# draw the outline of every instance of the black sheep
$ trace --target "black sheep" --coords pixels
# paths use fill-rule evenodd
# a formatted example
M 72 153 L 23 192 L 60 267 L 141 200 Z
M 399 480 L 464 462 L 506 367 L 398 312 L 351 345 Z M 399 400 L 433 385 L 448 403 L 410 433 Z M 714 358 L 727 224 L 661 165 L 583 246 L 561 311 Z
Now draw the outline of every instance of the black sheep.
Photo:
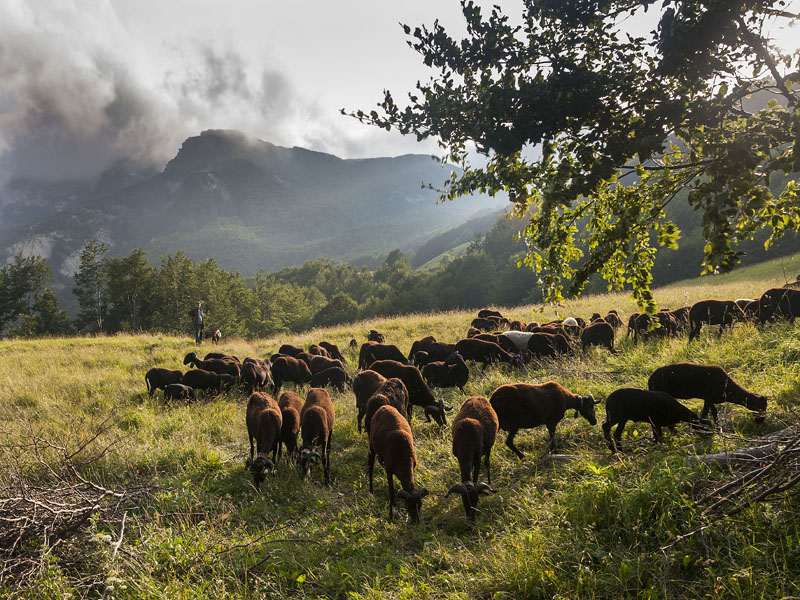
M 497 344 L 474 338 L 469 338 L 458 341 L 455 345 L 454 350 L 460 354 L 466 360 L 471 360 L 482 363 L 485 369 L 491 363 L 499 361 L 503 362 L 515 367 L 523 367 L 523 362 L 521 356 L 517 354 L 512 355 L 505 351 Z
M 477 318 L 484 318 L 495 317 L 499 319 L 504 318 L 502 314 L 498 311 L 489 309 L 481 309 L 477 314 Z
M 360 349 L 359 356 L 358 369 L 364 369 L 369 368 L 372 363 L 378 360 L 391 360 L 406 364 L 408 363 L 406 356 L 401 352 L 397 346 L 368 341 L 363 344 Z
M 434 336 L 430 335 L 423 338 L 412 343 L 410 351 L 408 355 L 408 359 L 409 361 L 413 360 L 417 352 L 423 351 L 427 351 L 431 344 L 435 343 L 437 341 Z
M 385 336 L 381 333 L 375 330 L 370 330 L 367 335 L 368 341 L 372 341 L 380 343 L 385 343 Z
M 583 397 L 573 394 L 557 383 L 552 381 L 544 384 L 507 384 L 499 387 L 491 395 L 490 402 L 498 417 L 500 428 L 508 432 L 506 444 L 521 460 L 524 455 L 513 445 L 513 440 L 519 429 L 531 428 L 546 424 L 550 438 L 549 451 L 555 451 L 555 432 L 557 424 L 561 421 L 568 409 L 573 409 L 580 414 L 592 425 L 596 425 L 595 406 L 593 395 Z
M 700 333 L 703 324 L 715 325 L 719 325 L 718 335 L 721 335 L 725 327 L 732 327 L 734 321 L 745 321 L 745 316 L 742 310 L 734 301 L 726 300 L 704 300 L 696 302 L 692 305 L 689 311 L 689 321 L 691 329 L 689 335 L 689 341 L 696 339 Z
M 362 432 L 362 420 L 366 412 L 368 400 L 386 379 L 383 375 L 372 370 L 363 370 L 354 378 L 352 387 L 356 400 L 358 433 Z
M 224 379 L 225 376 L 209 371 L 202 369 L 194 369 L 184 373 L 181 383 L 194 389 L 195 391 L 200 390 L 211 393 L 219 393 L 227 383 Z
M 351 382 L 350 377 L 344 369 L 335 366 L 319 371 L 313 374 L 310 383 L 310 387 L 324 387 L 331 386 L 335 388 L 340 392 L 344 392 L 345 386 Z
M 278 354 L 289 356 L 296 358 L 299 353 L 304 352 L 302 348 L 289 344 L 284 344 L 279 347 Z
M 308 365 L 312 375 L 330 368 L 338 368 L 346 371 L 344 364 L 339 360 L 319 355 L 315 355 L 310 358 Z
M 621 388 L 612 392 L 606 400 L 606 420 L 602 426 L 604 436 L 613 454 L 617 451 L 627 421 L 646 422 L 651 424 L 655 443 L 663 439 L 662 427 L 668 427 L 673 431 L 676 424 L 680 422 L 688 422 L 697 427 L 700 420 L 696 413 L 683 405 L 670 395 L 664 392 L 651 391 L 634 388 Z M 610 433 L 611 428 L 616 424 L 613 441 Z
M 369 441 L 368 466 L 369 488 L 373 493 L 373 476 L 375 456 L 378 456 L 387 474 L 389 494 L 389 521 L 392 522 L 395 493 L 393 475 L 398 478 L 401 488 L 397 495 L 404 500 L 412 524 L 418 522 L 422 499 L 428 494 L 427 489 L 423 487 L 417 490 L 414 481 L 414 471 L 417 463 L 412 432 L 407 420 L 393 406 L 387 405 L 379 408 L 373 416 Z
M 302 385 L 310 382 L 312 375 L 307 365 L 301 360 L 287 356 L 280 356 L 272 363 L 272 375 L 274 383 L 273 392 L 278 394 L 284 382 L 291 381 L 298 385 Z
M 421 373 L 424 379 L 431 388 L 441 388 L 458 387 L 462 393 L 469 378 L 469 368 L 461 355 L 456 352 L 451 355 L 444 361 L 436 361 L 427 363 L 422 369 Z
M 216 358 L 212 358 L 200 361 L 195 352 L 189 352 L 184 359 L 184 365 L 189 364 L 197 368 L 217 373 L 230 375 L 236 378 L 237 383 L 240 378 L 241 368 L 241 363 L 232 357 Z
M 567 354 L 571 349 L 571 347 L 565 336 L 542 332 L 534 332 L 528 340 L 527 349 L 534 358 L 553 357 L 563 354 Z
M 330 483 L 330 448 L 335 419 L 334 407 L 328 392 L 322 388 L 311 388 L 308 393 L 300 414 L 300 427 L 303 441 L 300 456 L 300 467 L 301 477 L 304 478 L 309 475 L 312 462 L 320 459 L 323 465 L 325 482 Z
M 596 345 L 606 347 L 612 353 L 616 353 L 613 347 L 614 339 L 614 329 L 612 325 L 603 320 L 600 320 L 592 323 L 583 329 L 580 337 L 582 346 L 584 350 L 589 346 Z
M 434 342 L 429 345 L 427 350 L 429 362 L 434 361 L 443 361 L 455 351 L 455 344 L 440 342 Z
M 800 290 L 788 288 L 771 288 L 763 293 L 759 299 L 759 319 L 761 323 L 765 323 L 773 321 L 777 318 L 783 318 L 793 322 L 796 317 L 800 316 Z
M 767 398 L 750 392 L 738 385 L 721 366 L 713 365 L 705 365 L 689 363 L 676 363 L 657 368 L 650 375 L 648 381 L 648 389 L 665 392 L 676 398 L 686 399 L 693 398 L 702 398 L 704 402 L 701 418 L 705 419 L 710 411 L 716 424 L 717 412 L 716 404 L 729 402 L 744 406 L 750 410 L 759 413 L 755 419 L 757 423 L 763 422 L 767 404 Z
M 183 372 L 179 370 L 172 370 L 164 368 L 154 367 L 147 371 L 145 377 L 148 395 L 152 397 L 157 389 L 165 389 L 167 385 L 181 383 L 183 378 Z
M 498 321 L 492 319 L 486 318 L 475 318 L 471 323 L 471 327 L 485 332 L 492 332 L 497 330 L 499 326 Z
M 480 493 L 495 493 L 491 487 L 490 462 L 490 455 L 499 427 L 497 415 L 487 399 L 477 396 L 466 399 L 454 420 L 452 427 L 452 451 L 459 464 L 461 483 L 452 486 L 444 498 L 453 493 L 461 494 L 466 516 L 474 522 Z M 488 483 L 478 483 L 479 477 L 481 458 L 485 460 Z
M 265 359 L 248 358 L 245 359 L 241 369 L 240 379 L 247 392 L 251 393 L 257 389 L 261 390 L 267 385 L 273 385 L 270 370 L 271 366 L 269 361 Z
M 259 488 L 265 477 L 265 469 L 273 469 L 281 438 L 282 417 L 278 406 L 270 396 L 261 392 L 255 392 L 250 396 L 246 413 L 246 423 L 250 445 L 250 457 L 247 462 L 247 466 L 251 471 L 255 485 Z M 254 439 L 256 455 L 254 460 Z M 272 457 L 267 456 L 271 453 Z
M 329 354 L 327 350 L 321 346 L 317 344 L 311 344 L 308 349 L 308 353 L 312 355 L 317 356 L 329 357 Z
M 344 364 L 345 360 L 344 357 L 340 351 L 337 345 L 330 343 L 326 341 L 320 341 L 318 345 L 323 348 L 327 351 L 330 357 L 342 361 Z
M 195 397 L 194 389 L 180 383 L 173 383 L 167 385 L 164 389 L 164 398 L 165 402 L 173 400 L 179 400 L 183 399 L 188 400 L 193 400 Z
M 508 353 L 514 354 L 520 351 L 515 342 L 503 333 L 482 333 L 472 337 L 474 339 L 478 339 L 495 343 Z

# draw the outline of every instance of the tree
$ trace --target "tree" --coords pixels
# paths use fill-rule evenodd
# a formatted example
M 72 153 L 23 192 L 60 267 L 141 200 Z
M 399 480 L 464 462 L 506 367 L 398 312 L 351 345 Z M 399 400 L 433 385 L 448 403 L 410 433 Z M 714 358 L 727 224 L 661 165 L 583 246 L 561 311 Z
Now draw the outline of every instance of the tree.
M 338 292 L 315 314 L 313 324 L 316 326 L 325 327 L 347 322 L 352 322 L 358 319 L 358 304 L 347 294 L 343 292 Z
M 154 274 L 155 269 L 151 266 L 143 249 L 133 249 L 127 257 L 111 258 L 107 260 L 107 276 L 110 305 L 108 330 L 121 330 L 140 331 L 150 329 L 150 302 L 152 297 Z
M 76 328 L 80 330 L 87 329 L 92 332 L 102 333 L 105 328 L 109 300 L 106 266 L 108 246 L 95 238 L 91 238 L 84 246 L 79 257 L 79 267 L 73 277 L 75 285 L 72 291 L 79 301 L 79 311 L 75 322 Z
M 22 337 L 33 337 L 47 335 L 66 335 L 72 331 L 66 311 L 59 309 L 57 297 L 51 289 L 46 288 L 35 293 L 31 313 L 20 315 L 20 325 L 14 329 L 13 334 Z
M 444 151 L 443 161 L 460 165 L 439 193 L 446 200 L 475 192 L 508 193 L 515 215 L 528 221 L 522 234 L 529 243 L 525 262 L 539 273 L 549 300 L 580 293 L 593 273 L 600 272 L 612 288 L 631 287 L 639 304 L 651 311 L 656 309 L 649 287 L 656 246 L 675 247 L 680 231 L 665 215 L 665 207 L 677 198 L 688 203 L 702 221 L 705 272 L 728 271 L 740 261 L 737 244 L 765 228 L 767 246 L 800 223 L 800 197 L 794 175 L 773 191 L 770 182 L 800 171 L 800 64 L 770 44 L 765 33 L 773 21 L 799 18 L 783 10 L 782 0 L 579 0 L 574 1 L 526 0 L 519 26 L 495 6 L 487 17 L 473 1 L 461 0 L 468 31 L 463 41 L 452 38 L 438 22 L 430 28 L 404 26 L 409 42 L 435 74 L 429 82 L 419 83 L 404 107 L 386 90 L 378 111 L 353 113 L 364 122 L 423 138 L 437 137 Z M 626 31 L 627 17 L 649 10 L 658 13 L 657 29 L 643 38 Z M 472 165 L 468 154 L 473 148 L 484 157 L 482 164 Z
M 45 259 L 38 256 L 25 257 L 21 250 L 10 264 L 0 268 L 0 335 L 7 331 L 8 327 L 14 324 L 22 315 L 31 314 L 36 299 L 36 295 L 42 291 L 46 282 L 50 280 L 52 275 Z

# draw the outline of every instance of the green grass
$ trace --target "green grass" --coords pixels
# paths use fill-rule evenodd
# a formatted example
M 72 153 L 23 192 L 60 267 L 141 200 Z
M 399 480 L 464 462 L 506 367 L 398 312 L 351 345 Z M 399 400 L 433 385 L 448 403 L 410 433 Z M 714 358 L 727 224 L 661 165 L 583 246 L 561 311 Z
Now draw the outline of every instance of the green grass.
M 795 361 L 800 353 L 800 329 L 784 322 L 761 330 L 742 324 L 720 338 L 706 330 L 690 347 L 684 337 L 638 345 L 620 336 L 617 356 L 600 350 L 532 366 L 526 372 L 473 368 L 466 394 L 489 396 L 498 385 L 513 381 L 543 382 L 554 378 L 572 391 L 601 398 L 622 385 L 644 386 L 650 370 L 668 362 L 687 360 L 722 364 L 742 385 L 772 398 L 766 424 L 756 427 L 749 412 L 735 405 L 721 412 L 726 437 L 700 437 L 683 426 L 661 446 L 653 446 L 648 426 L 628 424 L 621 456 L 611 457 L 599 427 L 569 416 L 557 428 L 559 452 L 577 456 L 575 461 L 554 465 L 543 458 L 548 436 L 543 428 L 519 433 L 516 443 L 527 457 L 519 462 L 504 445 L 501 431 L 492 456 L 493 484 L 499 493 L 482 499 L 476 526 L 467 524 L 459 497 L 442 498 L 458 477 L 449 431 L 415 418 L 412 425 L 418 455 L 417 482 L 432 492 L 423 502 L 420 526 L 410 526 L 402 515 L 389 524 L 384 470 L 376 464 L 376 495 L 368 493 L 365 436 L 356 433 L 353 393 L 332 394 L 337 412 L 332 455 L 332 486 L 323 486 L 319 470 L 305 483 L 285 461 L 258 493 L 244 467 L 248 444 L 244 425 L 245 397 L 234 394 L 193 404 L 164 406 L 161 396 L 147 397 L 143 375 L 152 366 L 182 368 L 182 357 L 194 348 L 189 339 L 154 335 L 0 342 L 0 419 L 4 449 L 31 432 L 72 448 L 107 418 L 111 426 L 88 450 L 115 442 L 101 460 L 86 467 L 86 474 L 109 485 L 146 480 L 162 488 L 128 517 L 121 547 L 112 559 L 121 524 L 93 520 L 78 533 L 71 547 L 81 549 L 80 568 L 63 568 L 59 547 L 48 555 L 32 580 L 0 579 L 0 597 L 78 598 L 73 583 L 88 576 L 103 583 L 90 594 L 118 598 L 265 598 L 290 597 L 373 598 L 780 598 L 800 595 L 800 533 L 797 501 L 755 506 L 661 552 L 680 535 L 711 521 L 692 502 L 705 488 L 727 475 L 689 462 L 691 454 L 713 452 L 795 421 L 800 377 Z M 241 356 L 268 356 L 283 342 L 305 344 L 327 338 L 344 349 L 352 336 L 362 341 L 367 330 L 375 327 L 406 352 L 413 340 L 430 333 L 453 342 L 467 330 L 472 311 L 382 319 L 266 340 L 227 340 L 221 350 Z M 662 305 L 680 306 L 705 297 L 751 297 L 784 280 L 780 264 L 751 266 L 750 278 L 712 277 L 656 291 Z M 566 303 L 558 313 L 585 316 L 617 307 L 626 315 L 636 308 L 624 294 L 609 294 Z M 526 321 L 550 319 L 554 310 L 520 306 L 503 312 Z M 447 402 L 457 406 L 465 397 L 452 389 L 443 393 Z M 18 451 L 19 460 L 35 468 L 30 451 Z M 352 369 L 357 353 L 345 350 Z M 31 482 L 43 474 L 31 470 Z

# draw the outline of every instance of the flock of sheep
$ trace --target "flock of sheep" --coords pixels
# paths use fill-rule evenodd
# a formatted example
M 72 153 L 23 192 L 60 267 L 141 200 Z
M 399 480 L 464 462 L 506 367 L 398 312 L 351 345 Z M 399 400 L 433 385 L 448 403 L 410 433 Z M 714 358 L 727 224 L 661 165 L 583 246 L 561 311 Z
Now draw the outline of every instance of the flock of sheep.
M 414 406 L 422 409 L 426 420 L 446 425 L 446 413 L 453 410 L 435 397 L 430 388 L 458 387 L 463 392 L 470 375 L 469 360 L 485 365 L 503 361 L 515 369 L 536 358 L 573 352 L 576 345 L 600 345 L 614 352 L 615 331 L 624 324 L 614 309 L 604 317 L 595 313 L 588 323 L 577 317 L 540 324 L 507 320 L 498 311 L 482 310 L 471 324 L 467 337 L 452 344 L 441 342 L 430 336 L 414 342 L 407 356 L 373 329 L 359 349 L 358 372 L 352 380 L 338 346 L 323 341 L 306 350 L 286 344 L 268 359 L 244 359 L 213 352 L 200 359 L 193 351 L 185 357 L 188 372 L 152 367 L 145 376 L 149 395 L 162 388 L 166 399 L 194 398 L 198 389 L 213 395 L 240 386 L 250 395 L 245 417 L 251 451 L 247 464 L 257 487 L 285 449 L 289 458 L 297 463 L 302 477 L 307 477 L 313 464 L 322 463 L 326 483 L 330 480 L 330 450 L 335 419 L 333 403 L 325 387 L 351 388 L 356 398 L 358 432 L 364 428 L 369 439 L 368 470 L 371 492 L 376 455 L 387 473 L 389 492 L 389 521 L 396 500 L 393 478 L 397 477 L 410 520 L 416 523 L 426 489 L 415 486 L 414 472 L 417 462 L 410 423 Z M 549 452 L 555 451 L 555 428 L 570 409 L 596 425 L 594 397 L 575 395 L 554 381 L 541 384 L 515 383 L 498 386 L 488 399 L 476 396 L 465 399 L 452 423 L 452 451 L 459 464 L 461 482 L 452 486 L 446 495 L 461 494 L 466 516 L 474 521 L 479 495 L 491 493 L 490 454 L 499 429 L 507 432 L 506 445 L 522 460 L 523 454 L 513 443 L 518 430 L 546 425 L 550 437 Z M 649 375 L 648 389 L 619 388 L 606 397 L 603 433 L 611 451 L 616 453 L 627 421 L 650 423 L 655 441 L 661 441 L 662 429 L 686 421 L 696 428 L 706 428 L 708 413 L 717 420 L 717 403 L 737 403 L 756 413 L 756 422 L 764 420 L 768 398 L 742 389 L 720 366 L 682 363 L 660 366 Z M 719 333 L 736 321 L 752 320 L 759 323 L 800 316 L 800 290 L 773 287 L 756 300 L 705 300 L 690 306 L 651 315 L 636 312 L 628 319 L 628 332 L 634 339 L 673 335 L 688 327 L 690 341 L 696 338 L 703 325 L 719 325 Z M 264 389 L 277 396 L 286 382 L 311 386 L 304 401 L 294 390 L 281 393 L 277 403 Z M 675 399 L 699 398 L 705 402 L 700 416 Z M 487 483 L 479 480 L 481 459 L 485 465 Z M 349 346 L 359 348 L 356 339 Z

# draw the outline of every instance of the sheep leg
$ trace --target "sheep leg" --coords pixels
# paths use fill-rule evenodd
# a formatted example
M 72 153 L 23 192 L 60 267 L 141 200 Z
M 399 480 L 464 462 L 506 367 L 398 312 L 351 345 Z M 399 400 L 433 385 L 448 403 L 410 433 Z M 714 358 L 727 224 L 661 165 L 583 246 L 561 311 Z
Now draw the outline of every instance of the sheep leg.
M 359 409 L 358 412 L 357 417 L 357 421 L 358 433 L 361 434 L 362 432 L 362 420 L 365 414 L 365 410 L 363 410 Z
M 548 448 L 550 453 L 554 453 L 556 449 L 555 436 L 556 424 L 547 424 L 547 427 L 550 439 Z
M 373 488 L 373 474 L 375 458 L 375 453 L 373 449 L 370 449 L 368 455 L 368 469 L 369 485 L 369 489 L 370 493 L 374 493 Z
M 652 430 L 653 431 L 654 443 L 658 443 L 662 442 L 663 438 L 663 433 L 661 427 L 653 424 L 651 424 Z
M 606 440 L 608 445 L 612 452 L 616 452 L 616 447 L 611 437 L 610 432 L 613 424 L 609 421 L 607 421 L 602 424 L 603 435 Z
M 325 456 L 324 471 L 325 483 L 328 484 L 330 483 L 330 449 L 332 433 L 333 432 L 329 433 L 327 442 L 325 446 Z
M 617 426 L 614 432 L 614 441 L 616 450 L 618 450 L 621 444 L 621 438 L 623 434 L 625 427 L 627 423 L 627 420 L 622 420 Z
M 520 460 L 522 460 L 524 456 L 522 452 L 514 445 L 513 440 L 519 429 L 515 429 L 509 430 L 509 432 L 505 443 Z
M 387 470 L 388 483 L 389 493 L 389 521 L 392 522 L 393 518 L 393 509 L 395 502 L 395 492 L 393 482 L 393 477 L 391 471 Z
M 701 323 L 694 324 L 693 322 L 692 327 L 692 328 L 689 334 L 689 342 L 693 341 L 695 338 L 699 336 L 700 331 L 702 327 Z
M 490 464 L 490 458 L 491 448 L 489 448 L 485 454 L 485 467 L 487 472 L 487 476 L 488 484 L 491 485 Z
M 250 448 L 250 461 L 252 462 L 254 458 L 254 438 L 251 436 L 249 436 Z

